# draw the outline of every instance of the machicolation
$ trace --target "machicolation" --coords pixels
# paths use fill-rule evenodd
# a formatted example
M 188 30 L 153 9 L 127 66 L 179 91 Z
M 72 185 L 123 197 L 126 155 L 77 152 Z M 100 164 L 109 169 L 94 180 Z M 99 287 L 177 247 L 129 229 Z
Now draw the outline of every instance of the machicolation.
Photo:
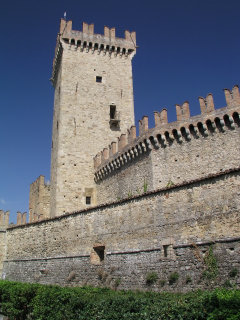
M 236 84 L 232 90 L 224 89 L 227 107 L 215 110 L 212 95 L 210 94 L 205 98 L 199 97 L 201 112 L 199 116 L 190 117 L 189 103 L 187 101 L 181 105 L 176 105 L 177 121 L 168 124 L 167 115 L 167 109 L 154 113 L 155 127 L 150 130 L 148 126 L 148 117 L 144 116 L 139 122 L 139 137 L 136 136 L 136 127 L 132 126 L 126 134 L 122 134 L 118 139 L 118 143 L 112 142 L 110 146 L 97 154 L 94 159 L 94 167 L 96 171 L 95 176 L 96 181 L 100 180 L 113 171 L 119 168 L 132 159 L 136 158 L 143 153 L 159 147 L 165 148 L 173 143 L 173 139 L 178 143 L 183 143 L 183 141 L 189 141 L 200 136 L 205 137 L 217 131 L 223 132 L 227 129 L 235 129 L 235 126 L 240 126 L 240 116 L 239 111 L 240 99 L 239 88 Z

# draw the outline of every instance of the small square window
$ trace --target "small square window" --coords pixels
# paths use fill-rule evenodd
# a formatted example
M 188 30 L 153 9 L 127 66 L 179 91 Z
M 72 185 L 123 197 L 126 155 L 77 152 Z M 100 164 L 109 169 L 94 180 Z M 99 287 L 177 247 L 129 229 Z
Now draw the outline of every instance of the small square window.
M 102 77 L 100 76 L 96 76 L 96 82 L 101 83 L 102 81 Z
M 89 205 L 91 204 L 91 197 L 90 196 L 86 196 L 86 204 Z

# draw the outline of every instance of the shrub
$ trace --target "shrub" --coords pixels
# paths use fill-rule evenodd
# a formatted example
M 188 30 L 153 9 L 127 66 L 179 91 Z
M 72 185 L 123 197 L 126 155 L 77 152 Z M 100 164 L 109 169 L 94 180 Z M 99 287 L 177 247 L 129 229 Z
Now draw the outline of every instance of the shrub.
M 148 189 L 148 184 L 146 179 L 144 179 L 143 190 L 144 193 L 146 193 Z
M 158 278 L 158 276 L 156 272 L 149 272 L 146 277 L 146 283 L 147 285 L 151 285 L 155 283 L 156 283 L 156 282 Z
M 214 280 L 217 277 L 218 273 L 218 269 L 217 260 L 213 252 L 213 250 L 212 245 L 209 249 L 209 250 L 204 259 L 205 266 L 206 268 L 203 272 L 202 274 L 203 278 L 210 280 Z
M 94 288 L 88 287 L 74 288 L 20 283 L 4 281 L 0 281 L 0 307 L 2 312 L 11 320 L 24 320 L 28 319 L 45 320 L 95 320 L 99 319 L 104 320 L 154 320 L 158 319 L 165 320 L 207 320 L 235 320 L 240 319 L 240 290 L 233 290 L 219 289 L 212 291 L 198 291 L 185 294 L 165 293 L 121 291 L 116 291 L 105 288 Z
M 187 276 L 186 279 L 186 284 L 188 284 L 192 282 L 192 280 L 190 276 Z
M 166 280 L 160 280 L 159 283 L 161 287 L 165 286 L 166 282 Z
M 238 269 L 236 268 L 235 268 L 231 269 L 231 271 L 229 272 L 229 276 L 232 278 L 235 278 L 236 277 L 238 273 Z
M 114 287 L 116 288 L 121 284 L 121 280 L 122 279 L 118 278 L 116 280 L 115 278 Z
M 231 280 L 226 280 L 223 285 L 225 288 L 232 288 L 233 286 L 231 282 L 229 281 Z
M 171 273 L 169 277 L 169 284 L 171 285 L 177 282 L 179 278 L 179 274 L 176 272 L 172 273 Z

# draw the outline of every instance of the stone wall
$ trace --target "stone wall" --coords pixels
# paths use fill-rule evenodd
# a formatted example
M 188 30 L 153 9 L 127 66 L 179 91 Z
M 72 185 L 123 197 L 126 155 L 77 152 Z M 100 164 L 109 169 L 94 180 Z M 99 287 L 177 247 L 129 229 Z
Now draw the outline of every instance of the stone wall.
M 95 160 L 96 174 L 95 174 L 97 189 L 97 200 L 99 204 L 104 203 L 132 195 L 136 195 L 144 192 L 144 182 L 147 186 L 147 190 L 153 190 L 195 179 L 236 167 L 238 167 L 240 158 L 240 107 L 238 103 L 224 108 L 212 111 L 211 114 L 204 114 L 187 119 L 189 120 L 175 122 L 160 126 L 156 124 L 155 128 L 149 129 L 146 124 L 146 130 L 114 155 L 110 155 L 105 160 L 103 157 Z M 148 117 L 144 117 L 145 125 Z M 192 131 L 188 130 L 189 126 Z M 221 122 L 221 126 L 217 124 Z M 175 135 L 179 132 L 179 136 Z
M 44 176 L 40 175 L 30 186 L 29 203 L 29 222 L 45 219 L 50 217 L 50 184 L 46 184 L 44 180 Z
M 146 281 L 147 274 L 151 271 L 157 272 L 159 279 L 157 290 L 168 278 L 173 272 L 177 272 L 181 278 L 172 286 L 164 284 L 164 289 L 175 290 L 184 290 L 222 283 L 228 279 L 228 275 L 232 268 L 239 268 L 240 206 L 239 188 L 240 184 L 240 168 L 219 173 L 212 177 L 208 177 L 156 191 L 118 202 L 105 205 L 49 220 L 11 228 L 7 232 L 7 257 L 4 263 L 4 269 L 8 279 L 44 283 L 58 283 L 62 285 L 78 285 L 89 284 L 93 285 L 106 284 L 113 285 L 120 281 L 120 288 L 147 288 Z M 207 281 L 203 276 L 204 272 L 208 267 L 204 259 L 212 242 L 215 257 L 218 261 L 218 277 Z M 239 278 L 232 279 L 239 284 Z M 186 283 L 189 275 L 191 282 Z
M 0 275 L 2 275 L 3 261 L 5 257 L 5 240 L 6 230 L 5 230 L 2 228 L 0 228 Z
M 129 163 L 115 172 L 111 174 L 105 179 L 96 183 L 97 197 L 97 203 L 100 204 L 118 200 L 133 196 L 142 194 L 145 191 L 154 190 L 153 182 L 154 182 L 152 166 L 152 153 L 147 153 Z
M 5 212 L 2 210 L 0 210 L 0 276 L 2 276 L 3 266 L 3 262 L 5 258 L 6 250 L 6 230 L 8 226 L 9 222 L 9 211 Z

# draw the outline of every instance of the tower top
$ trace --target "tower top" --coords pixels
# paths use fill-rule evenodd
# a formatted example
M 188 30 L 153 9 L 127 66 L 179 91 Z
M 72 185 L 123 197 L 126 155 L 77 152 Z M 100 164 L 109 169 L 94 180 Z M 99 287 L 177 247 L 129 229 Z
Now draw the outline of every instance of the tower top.
M 93 45 L 97 44 L 100 45 L 108 45 L 112 47 L 118 47 L 123 49 L 124 48 L 129 51 L 135 50 L 136 46 L 136 32 L 130 32 L 126 29 L 124 38 L 119 38 L 115 36 L 115 28 L 110 28 L 106 26 L 104 28 L 104 35 L 94 33 L 94 24 L 88 24 L 84 22 L 82 24 L 82 31 L 72 30 L 72 21 L 70 20 L 61 19 L 60 24 L 60 30 L 59 32 L 63 40 L 68 40 L 72 41 L 74 40 L 76 44 L 78 40 L 79 41 L 85 41 L 92 42 Z
M 116 37 L 115 32 L 115 28 L 104 27 L 104 34 L 94 34 L 94 24 L 88 24 L 83 21 L 82 27 L 82 31 L 72 30 L 72 21 L 70 20 L 68 21 L 62 18 L 60 21 L 60 28 L 59 33 L 57 38 L 57 42 L 53 64 L 52 76 L 51 80 L 54 86 L 55 85 L 58 68 L 60 62 L 63 49 L 63 44 L 69 45 L 69 48 L 73 48 L 82 52 L 99 53 L 106 54 L 123 57 L 124 56 L 128 57 L 129 56 L 133 57 L 136 51 L 136 32 L 131 32 L 125 29 L 125 38 L 120 38 Z

